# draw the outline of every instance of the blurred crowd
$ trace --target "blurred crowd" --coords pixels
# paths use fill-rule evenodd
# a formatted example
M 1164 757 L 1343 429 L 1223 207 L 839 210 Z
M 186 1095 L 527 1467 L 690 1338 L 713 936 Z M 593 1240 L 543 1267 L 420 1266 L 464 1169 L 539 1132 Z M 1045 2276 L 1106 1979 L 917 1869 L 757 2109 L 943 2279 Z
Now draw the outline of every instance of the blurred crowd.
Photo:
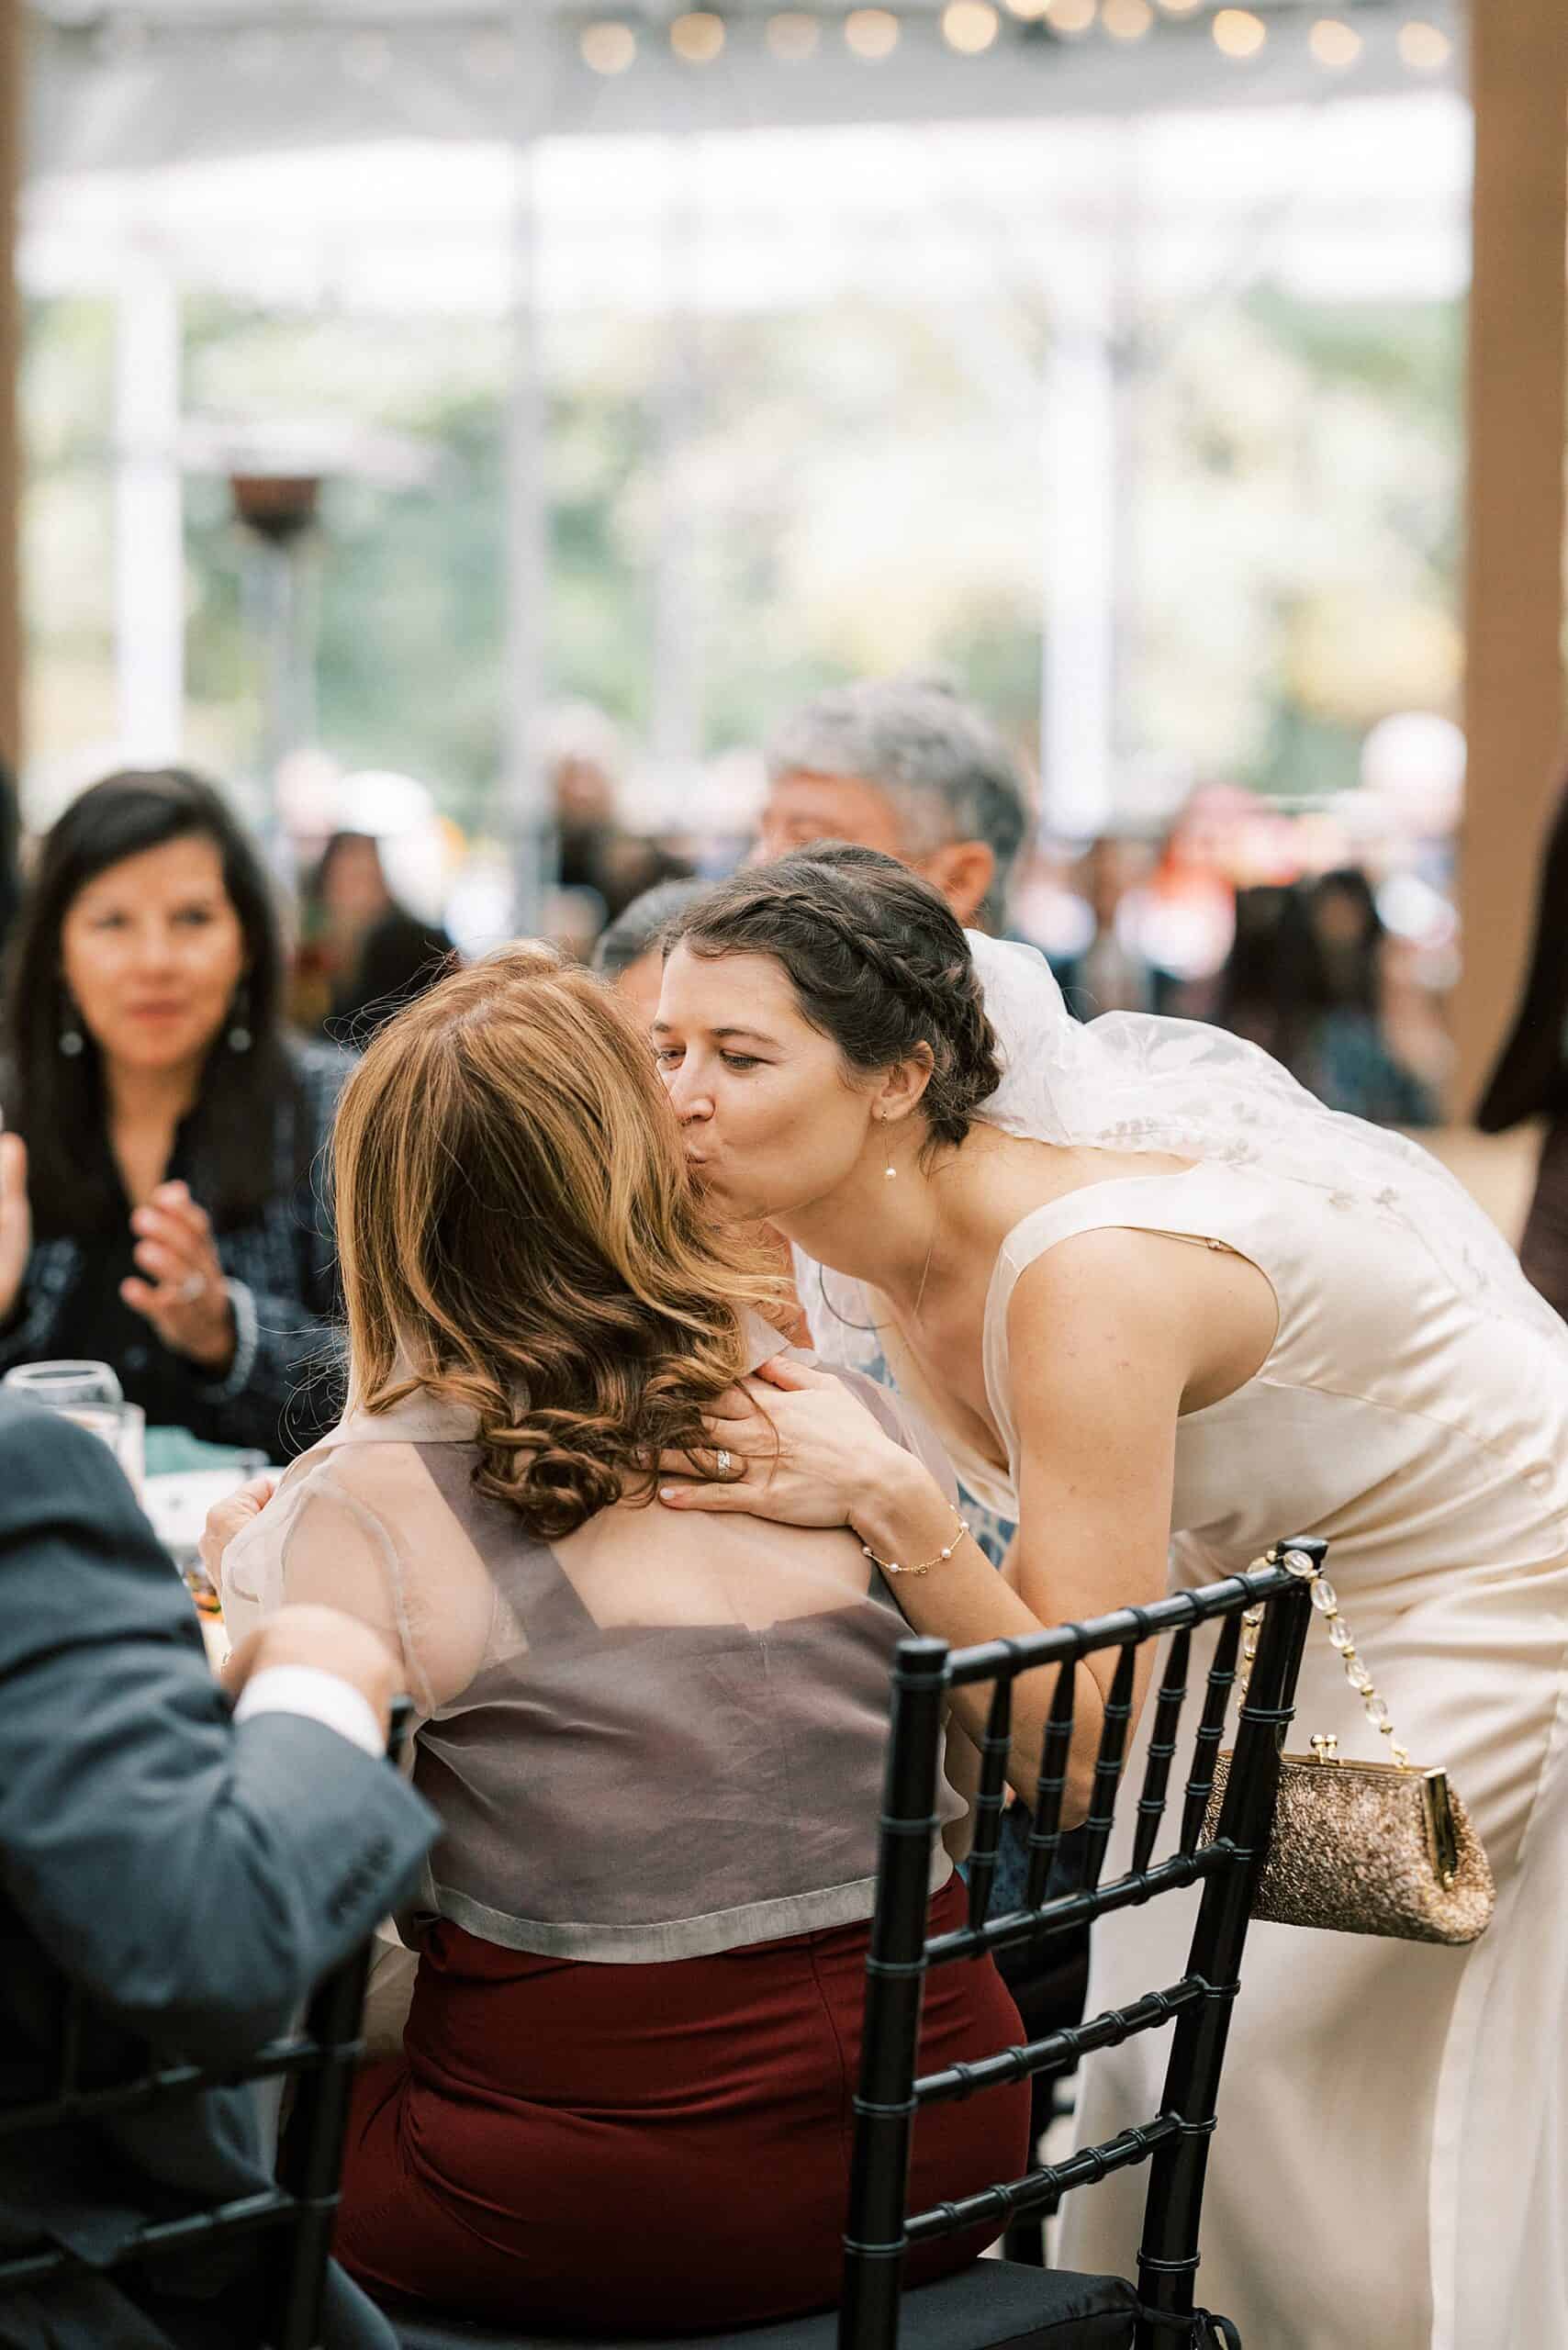
M 1360 853 L 1344 827 L 1317 817 L 1294 819 L 1237 791 L 1198 793 L 1164 834 L 1107 834 L 1083 846 L 1047 845 L 1035 851 L 1012 901 L 1011 928 L 1048 956 L 1071 1008 L 1085 1019 L 1114 1011 L 1148 1011 L 1211 1023 L 1260 1045 L 1331 1107 L 1383 1124 L 1417 1127 L 1437 1124 L 1450 1055 L 1443 1003 L 1457 969 L 1457 927 L 1445 855 L 1417 836 L 1395 834 Z
M 333 1238 L 316 1175 L 343 1073 L 378 1024 L 447 970 L 509 935 L 511 876 L 504 849 L 466 845 L 418 782 L 391 773 L 340 776 L 315 759 L 279 777 L 272 838 L 257 838 L 228 793 L 181 769 L 120 773 L 86 790 L 37 842 L 0 841 L 0 913 L 7 926 L 0 1101 L 0 1369 L 45 1356 L 108 1360 L 151 1420 L 284 1458 L 311 1441 L 335 1410 Z M 988 719 L 936 680 L 903 678 L 829 689 L 786 716 L 756 766 L 721 771 L 704 794 L 624 788 L 603 724 L 563 728 L 546 761 L 554 871 L 541 926 L 569 958 L 592 964 L 649 1019 L 658 994 L 660 930 L 693 892 L 745 860 L 833 838 L 887 852 L 926 877 L 965 923 L 1033 943 L 1047 957 L 1078 1015 L 1145 1009 L 1216 1022 L 1266 1048 L 1333 1107 L 1410 1127 L 1435 1121 L 1448 1057 L 1441 1006 L 1456 955 L 1444 826 L 1367 804 L 1298 817 L 1233 789 L 1193 793 L 1160 834 L 1126 831 L 1076 844 L 1044 837 L 1025 773 Z

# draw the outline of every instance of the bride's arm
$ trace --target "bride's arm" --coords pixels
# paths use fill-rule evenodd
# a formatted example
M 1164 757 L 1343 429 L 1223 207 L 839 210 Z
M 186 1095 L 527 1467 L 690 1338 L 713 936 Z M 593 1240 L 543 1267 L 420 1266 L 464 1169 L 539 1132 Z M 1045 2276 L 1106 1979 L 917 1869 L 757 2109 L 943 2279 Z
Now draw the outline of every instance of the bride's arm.
M 1165 1589 L 1178 1416 L 1191 1351 L 1170 1293 L 1131 1278 L 1116 1235 L 1093 1235 L 1091 1248 L 1064 1247 L 1038 1260 L 1019 1281 L 1009 1315 L 1008 1339 L 1018 1438 L 1018 1530 L 1000 1578 L 971 1540 L 924 1577 L 897 1577 L 896 1596 L 912 1627 L 959 1645 L 1014 1636 L 1155 1600 Z M 887 1460 L 879 1460 L 851 1521 L 878 1557 L 914 1562 L 933 1558 L 952 1539 L 953 1516 L 935 1493 Z M 1116 1652 L 1103 1651 L 1079 1666 L 1064 1815 L 1070 1823 L 1084 1815 Z M 1032 1674 L 1014 1686 L 1010 1779 L 1020 1793 L 1032 1797 L 1056 1674 Z M 955 1711 L 973 1736 L 982 1731 L 989 1691 L 955 1692 Z M 1140 1707 L 1154 1659 L 1147 1649 L 1139 1658 L 1134 1706 Z
M 765 1406 L 778 1431 L 776 1463 L 771 1429 L 747 1441 L 731 1423 L 722 1439 L 748 1456 L 744 1480 L 664 1489 L 670 1507 L 739 1508 L 803 1523 L 849 1523 L 878 1559 L 907 1565 L 934 1561 L 927 1574 L 893 1577 L 891 1585 L 911 1627 L 959 1646 L 1014 1636 L 1158 1598 L 1165 1587 L 1178 1415 L 1198 1342 L 1197 1287 L 1180 1264 L 1151 1258 L 1147 1236 L 1095 1231 L 1045 1255 L 1019 1279 L 1009 1313 L 1008 1339 L 1020 1445 L 1019 1532 L 1000 1577 L 971 1539 L 939 1559 L 954 1539 L 955 1511 L 931 1474 L 846 1397 L 837 1382 L 784 1360 L 766 1366 Z M 1065 1817 L 1084 1814 L 1114 1652 L 1081 1665 Z M 1047 1672 L 1016 1684 L 1010 1778 L 1021 1794 L 1032 1795 L 1056 1675 Z M 983 1731 L 987 1692 L 955 1692 L 955 1714 L 973 1736 Z M 1153 1663 L 1141 1658 L 1137 1703 Z

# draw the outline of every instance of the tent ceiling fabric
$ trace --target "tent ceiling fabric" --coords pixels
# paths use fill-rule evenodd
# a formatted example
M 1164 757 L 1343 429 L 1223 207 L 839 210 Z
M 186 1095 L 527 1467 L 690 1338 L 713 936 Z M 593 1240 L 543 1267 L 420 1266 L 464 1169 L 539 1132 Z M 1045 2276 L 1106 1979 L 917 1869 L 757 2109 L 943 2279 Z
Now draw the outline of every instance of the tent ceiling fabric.
M 669 46 L 669 11 L 593 3 L 565 9 L 529 0 L 507 14 L 442 0 L 319 0 L 308 9 L 260 0 L 167 0 L 84 17 L 70 0 L 33 12 L 30 168 L 35 174 L 140 169 L 222 156 L 394 140 L 518 141 L 539 136 L 673 135 L 790 126 L 1107 116 L 1240 104 L 1291 104 L 1428 86 L 1435 76 L 1413 70 L 1402 36 L 1416 9 L 1401 0 L 1351 0 L 1339 14 L 1361 39 L 1353 68 L 1331 70 L 1311 46 L 1327 1 L 1252 0 L 1268 35 L 1256 55 L 1238 61 L 1216 48 L 1208 0 L 1193 17 L 1158 16 L 1141 39 L 1116 41 L 1101 28 L 1071 40 L 1005 14 L 983 54 L 959 55 L 943 35 L 939 0 L 898 0 L 896 45 L 875 62 L 848 51 L 842 8 L 802 10 L 821 29 L 813 54 L 790 60 L 773 53 L 767 6 L 724 10 L 722 51 L 706 63 L 685 62 Z M 586 26 L 609 21 L 631 29 L 636 52 L 624 71 L 591 71 L 580 48 Z M 1417 13 L 1458 50 L 1457 0 L 1435 0 Z

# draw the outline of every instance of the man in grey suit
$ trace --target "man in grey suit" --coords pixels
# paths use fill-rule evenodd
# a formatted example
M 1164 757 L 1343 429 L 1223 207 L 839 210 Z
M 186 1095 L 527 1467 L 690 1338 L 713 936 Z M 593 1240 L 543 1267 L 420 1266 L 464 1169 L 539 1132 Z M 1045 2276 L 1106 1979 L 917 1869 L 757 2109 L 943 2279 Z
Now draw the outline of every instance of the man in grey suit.
M 85 1987 L 102 2019 L 90 2063 L 129 2069 L 147 2045 L 204 2062 L 240 2061 L 286 2027 L 304 1994 L 399 1899 L 435 1835 L 435 1817 L 382 1758 L 398 1663 L 377 1635 L 333 1609 L 284 1609 L 234 1662 L 235 1707 L 212 1678 L 189 1599 L 104 1444 L 64 1419 L 0 1397 L 0 2009 L 6 2019 L 0 2096 L 47 2095 L 59 2057 L 61 1993 L 66 1981 Z M 166 2273 L 95 2273 L 144 2220 L 255 2190 L 269 2177 L 261 2122 L 250 2090 L 198 2094 L 154 2113 L 62 2125 L 41 2143 L 0 2141 L 0 2254 L 44 2242 L 67 2245 L 86 2266 L 57 2285 L 0 2298 L 0 2344 L 9 2350 L 243 2350 L 259 2342 L 253 2251 L 182 2259 Z M 396 2350 L 391 2329 L 339 2272 L 331 2272 L 323 2339 L 331 2350 Z

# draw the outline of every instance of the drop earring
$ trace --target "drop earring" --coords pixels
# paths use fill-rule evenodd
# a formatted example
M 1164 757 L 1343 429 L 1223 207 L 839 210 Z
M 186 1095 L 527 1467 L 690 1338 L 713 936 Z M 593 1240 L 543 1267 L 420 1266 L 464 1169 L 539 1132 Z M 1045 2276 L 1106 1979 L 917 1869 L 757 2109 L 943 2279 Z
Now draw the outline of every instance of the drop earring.
M 239 1056 L 249 1052 L 253 1041 L 250 1022 L 251 1014 L 249 982 L 241 981 L 230 1009 L 230 1023 L 227 1034 L 227 1042 L 231 1051 Z
M 84 1049 L 84 1038 L 80 1023 L 80 1014 L 69 991 L 62 991 L 62 1021 L 58 1039 L 58 1049 L 62 1057 L 73 1059 L 81 1056 Z
M 896 1180 L 898 1171 L 892 1158 L 890 1144 L 887 1144 L 888 1158 L 884 1174 L 884 1181 L 890 1181 Z

